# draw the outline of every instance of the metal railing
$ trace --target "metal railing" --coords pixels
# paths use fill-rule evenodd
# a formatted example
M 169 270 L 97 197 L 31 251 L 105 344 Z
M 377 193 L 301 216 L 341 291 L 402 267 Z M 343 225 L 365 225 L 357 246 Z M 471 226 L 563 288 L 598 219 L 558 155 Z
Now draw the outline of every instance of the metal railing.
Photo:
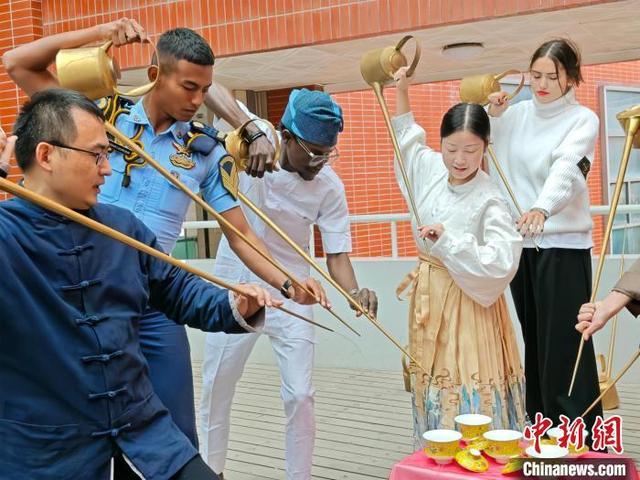
M 390 223 L 391 251 L 391 258 L 398 258 L 398 223 L 403 222 L 410 221 L 411 218 L 409 213 L 394 213 L 392 214 L 380 214 L 350 215 L 349 219 L 352 224 L 371 223 Z M 218 221 L 187 221 L 183 223 L 183 230 L 191 230 L 215 228 L 219 228 Z M 640 204 L 632 205 L 618 205 L 616 214 L 640 214 Z M 590 216 L 599 216 L 608 215 L 610 210 L 610 205 L 594 205 L 590 207 Z M 310 247 L 310 251 L 314 252 L 314 238 L 311 234 Z

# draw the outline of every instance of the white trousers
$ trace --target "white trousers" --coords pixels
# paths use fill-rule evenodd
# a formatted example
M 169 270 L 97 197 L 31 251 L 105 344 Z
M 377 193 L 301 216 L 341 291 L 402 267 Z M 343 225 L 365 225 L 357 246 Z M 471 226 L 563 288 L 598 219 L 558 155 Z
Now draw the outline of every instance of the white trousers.
M 203 381 L 200 414 L 201 441 L 200 450 L 201 454 L 210 467 L 217 473 L 223 472 L 227 453 L 229 437 L 231 408 L 236 385 L 240 378 L 247 360 L 260 334 L 256 333 L 232 335 L 221 333 L 207 333 L 202 376 Z M 281 377 L 281 397 L 283 401 L 286 419 L 285 438 L 285 470 L 287 480 L 310 480 L 311 474 L 312 458 L 315 438 L 314 391 L 312 383 L 314 344 L 308 340 L 270 336 L 272 347 L 276 355 Z

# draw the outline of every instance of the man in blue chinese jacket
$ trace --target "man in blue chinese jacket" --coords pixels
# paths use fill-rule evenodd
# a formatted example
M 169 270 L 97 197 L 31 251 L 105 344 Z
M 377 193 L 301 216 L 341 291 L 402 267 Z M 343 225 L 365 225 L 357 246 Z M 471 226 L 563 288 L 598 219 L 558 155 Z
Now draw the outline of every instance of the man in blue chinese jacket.
M 154 392 L 137 335 L 137 324 L 148 305 L 185 324 L 208 331 L 247 332 L 262 322 L 263 308 L 278 304 L 265 290 L 253 285 L 239 286 L 244 295 L 236 295 L 29 202 L 16 198 L 0 203 L 1 266 L 0 285 L 0 479 L 109 479 L 112 459 L 121 455 L 136 473 L 148 479 L 216 479 Z M 15 142 L 15 156 L 24 174 L 24 187 L 160 250 L 154 234 L 129 211 L 112 205 L 96 204 L 98 192 L 111 172 L 102 112 L 96 105 L 78 93 L 56 88 L 36 94 L 23 108 L 15 124 L 16 138 L 11 136 L 1 157 L 8 160 Z

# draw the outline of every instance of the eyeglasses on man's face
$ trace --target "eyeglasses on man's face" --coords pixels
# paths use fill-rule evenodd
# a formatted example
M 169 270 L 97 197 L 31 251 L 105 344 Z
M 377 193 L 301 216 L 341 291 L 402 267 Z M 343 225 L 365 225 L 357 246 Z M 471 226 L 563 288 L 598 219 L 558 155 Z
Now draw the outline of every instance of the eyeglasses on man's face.
M 335 147 L 330 151 L 326 153 L 320 154 L 313 153 L 305 143 L 303 140 L 294 135 L 293 136 L 296 142 L 309 156 L 309 166 L 314 167 L 328 163 L 336 160 L 339 156 L 339 152 Z
M 56 147 L 71 150 L 76 151 L 90 155 L 94 157 L 96 166 L 102 166 L 109 158 L 109 151 L 104 151 L 96 152 L 84 149 L 77 147 L 66 145 L 60 142 L 56 141 L 47 141 L 46 143 Z

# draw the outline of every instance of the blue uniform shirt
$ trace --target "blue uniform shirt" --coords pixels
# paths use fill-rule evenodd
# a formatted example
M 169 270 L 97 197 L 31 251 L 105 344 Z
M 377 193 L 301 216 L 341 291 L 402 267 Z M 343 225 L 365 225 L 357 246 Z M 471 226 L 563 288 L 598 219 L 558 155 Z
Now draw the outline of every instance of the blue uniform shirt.
M 123 186 L 126 164 L 122 153 L 114 151 L 109 158 L 113 172 L 101 189 L 98 202 L 113 204 L 129 210 L 154 232 L 163 250 L 169 254 L 174 247 L 191 200 L 185 193 L 175 187 L 158 173 L 154 168 L 148 165 L 131 169 L 131 180 L 128 187 Z M 139 139 L 144 146 L 145 151 L 195 193 L 201 191 L 205 201 L 220 213 L 239 205 L 224 188 L 219 175 L 219 161 L 226 153 L 222 145 L 218 144 L 207 157 L 196 152 L 190 157 L 194 167 L 188 168 L 171 163 L 171 155 L 178 153 L 174 142 L 183 147 L 189 127 L 189 122 L 176 122 L 164 132 L 155 134 L 140 99 L 131 109 L 130 113 L 117 116 L 116 127 L 129 138 L 133 137 L 141 124 L 143 130 Z
M 137 336 L 136 323 L 148 305 L 183 323 L 209 331 L 244 332 L 244 322 L 229 299 L 229 293 L 179 269 L 23 200 L 13 199 L 0 203 L 0 263 L 2 270 L 0 277 L 0 479 L 108 479 L 110 459 L 116 449 L 122 450 L 140 472 L 148 479 L 168 479 L 198 452 L 173 422 L 169 413 L 153 391 Z M 152 232 L 125 209 L 99 204 L 84 213 L 90 218 L 107 225 L 155 248 L 159 247 Z

